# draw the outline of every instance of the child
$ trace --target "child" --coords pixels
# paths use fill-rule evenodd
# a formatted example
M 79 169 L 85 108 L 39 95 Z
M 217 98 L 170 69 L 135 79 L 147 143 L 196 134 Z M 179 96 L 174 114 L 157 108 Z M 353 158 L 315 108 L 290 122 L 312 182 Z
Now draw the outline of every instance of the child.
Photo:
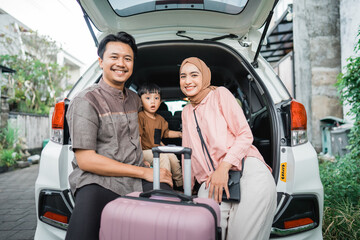
M 156 113 L 161 103 L 160 88 L 155 84 L 149 83 L 140 87 L 138 94 L 141 98 L 143 109 L 138 115 L 140 139 L 144 157 L 144 160 L 151 164 L 153 160 L 152 148 L 157 146 L 164 145 L 161 141 L 162 138 L 181 138 L 182 136 L 181 132 L 169 130 L 167 121 L 163 117 Z M 180 163 L 175 154 L 160 154 L 160 167 L 169 170 L 171 173 L 176 186 L 179 187 L 183 185 L 181 168 Z

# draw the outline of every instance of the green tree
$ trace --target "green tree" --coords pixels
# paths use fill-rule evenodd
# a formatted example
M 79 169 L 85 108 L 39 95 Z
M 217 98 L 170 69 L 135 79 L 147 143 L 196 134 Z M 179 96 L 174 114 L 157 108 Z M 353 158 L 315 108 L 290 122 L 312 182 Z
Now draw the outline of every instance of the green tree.
M 324 189 L 325 200 L 324 205 L 323 232 L 324 239 L 360 239 L 360 233 L 359 227 L 360 219 L 360 135 L 360 45 L 360 38 L 354 50 L 355 56 L 348 58 L 347 63 L 343 73 L 339 74 L 337 84 L 336 84 L 341 100 L 351 105 L 350 114 L 355 120 L 349 135 L 349 143 L 348 147 L 350 152 L 341 158 L 339 158 L 334 162 L 325 162 L 320 165 L 320 174 Z M 360 28 L 357 36 L 360 37 Z
M 26 56 L 45 62 L 56 61 L 56 57 L 57 53 L 61 50 L 61 46 L 58 46 L 57 42 L 53 40 L 48 36 L 40 34 L 36 31 L 29 30 L 17 25 L 15 22 L 6 26 L 5 27 L 9 30 L 7 34 L 0 34 L 0 44 L 3 48 L 3 55 L 18 55 L 25 59 Z
M 8 124 L 5 128 L 1 129 L 0 130 L 0 167 L 5 166 L 9 167 L 15 164 L 18 153 L 16 145 L 17 145 L 18 133 L 17 129 L 13 128 L 12 126 Z
M 28 57 L 24 59 L 21 58 L 17 55 L 9 56 L 11 55 L 2 55 L 0 58 L 0 64 L 10 67 L 16 71 L 7 85 L 9 97 L 9 103 L 12 110 L 24 112 L 43 113 L 48 113 L 50 107 L 54 105 L 56 100 L 56 96 L 60 96 L 64 89 L 61 86 L 61 80 L 67 76 L 67 67 L 61 67 L 56 63 L 52 62 L 48 63 L 44 63 L 39 60 Z
M 333 162 L 325 162 L 320 167 L 320 172 L 325 191 L 325 205 L 329 205 L 338 204 L 339 201 L 348 201 L 352 204 L 356 205 L 360 205 L 360 123 L 360 55 L 348 58 L 346 67 L 344 68 L 344 72 L 339 74 L 337 83 L 336 84 L 340 97 L 343 102 L 347 102 L 351 106 L 349 114 L 355 119 L 354 124 L 350 131 L 349 138 L 349 146 L 348 144 L 349 153 Z M 360 53 L 360 38 L 359 40 L 354 50 L 355 54 Z M 358 35 L 360 37 L 360 29 Z
M 16 162 L 13 156 L 14 150 L 10 149 L 0 149 L 0 167 L 5 166 L 9 167 L 15 165 Z
M 346 157 L 351 159 L 358 160 L 360 159 L 360 29 L 358 32 L 359 41 L 356 45 L 354 50 L 357 56 L 351 57 L 347 59 L 347 65 L 344 73 L 339 74 L 337 84 L 338 90 L 340 94 L 341 100 L 348 102 L 351 106 L 349 114 L 354 117 L 354 125 L 351 130 L 349 138 L 349 147 L 350 153 Z
M 62 80 L 68 78 L 68 71 L 67 67 L 61 67 L 56 62 L 56 57 L 61 48 L 57 46 L 56 42 L 47 36 L 40 35 L 36 32 L 26 30 L 17 26 L 15 23 L 9 26 L 13 31 L 18 34 L 0 36 L 0 43 L 4 48 L 8 50 L 8 54 L 0 56 L 0 64 L 16 70 L 16 73 L 12 74 L 7 83 L 1 90 L 6 91 L 9 98 L 10 110 L 14 111 L 36 113 L 48 113 L 51 106 L 55 105 L 56 97 L 60 96 L 66 86 L 61 85 Z M 20 36 L 20 45 L 18 40 Z

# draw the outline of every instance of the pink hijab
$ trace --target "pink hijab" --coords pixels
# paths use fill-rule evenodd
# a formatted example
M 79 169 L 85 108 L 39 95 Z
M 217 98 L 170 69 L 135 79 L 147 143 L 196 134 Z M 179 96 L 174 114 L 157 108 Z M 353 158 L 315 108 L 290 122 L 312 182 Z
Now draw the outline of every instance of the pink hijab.
M 199 93 L 193 97 L 189 97 L 190 101 L 190 103 L 194 106 L 198 105 L 207 95 L 210 91 L 216 89 L 216 87 L 214 86 L 210 86 L 211 80 L 211 72 L 209 68 L 201 59 L 194 57 L 190 57 L 183 60 L 183 61 L 180 67 L 180 73 L 182 68 L 186 63 L 190 63 L 196 66 L 200 71 L 202 75 L 202 87 Z

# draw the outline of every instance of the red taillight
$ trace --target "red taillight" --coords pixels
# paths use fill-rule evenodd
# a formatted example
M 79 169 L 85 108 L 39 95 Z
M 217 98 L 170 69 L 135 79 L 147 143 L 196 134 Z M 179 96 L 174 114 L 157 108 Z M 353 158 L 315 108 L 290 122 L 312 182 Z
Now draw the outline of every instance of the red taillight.
M 65 105 L 64 101 L 60 101 L 62 102 L 58 102 L 55 106 L 52 118 L 52 129 L 63 129 L 64 127 L 64 123 Z
M 300 103 L 294 100 L 292 100 L 290 105 L 291 125 L 291 142 L 292 146 L 295 146 L 306 143 L 308 141 L 307 136 L 307 117 L 305 107 Z
M 65 111 L 65 101 L 60 101 L 62 102 L 59 102 L 55 105 L 54 110 L 52 117 L 52 121 L 51 138 L 52 141 L 58 143 L 63 144 L 64 142 L 64 131 Z
M 302 219 L 298 219 L 289 221 L 285 221 L 284 224 L 284 228 L 287 229 L 303 226 L 314 223 L 314 221 L 310 218 L 300 218 Z
M 307 117 L 305 107 L 300 103 L 294 100 L 291 103 L 290 107 L 291 117 L 291 130 L 306 130 L 307 128 Z
M 43 216 L 52 220 L 54 220 L 58 222 L 66 223 L 67 225 L 68 221 L 68 217 L 66 216 L 51 212 L 47 211 Z

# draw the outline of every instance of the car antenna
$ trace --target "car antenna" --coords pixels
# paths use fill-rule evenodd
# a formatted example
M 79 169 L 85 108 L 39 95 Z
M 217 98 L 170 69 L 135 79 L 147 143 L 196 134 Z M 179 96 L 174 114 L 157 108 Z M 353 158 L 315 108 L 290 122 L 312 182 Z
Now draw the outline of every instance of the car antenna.
M 258 68 L 258 58 L 262 44 L 264 40 L 270 24 L 272 16 L 273 16 L 274 9 L 278 2 L 278 0 L 275 0 L 273 7 L 269 13 L 269 14 L 265 23 L 265 26 L 261 36 L 257 50 L 255 55 L 254 58 L 253 62 L 251 64 L 254 68 Z

